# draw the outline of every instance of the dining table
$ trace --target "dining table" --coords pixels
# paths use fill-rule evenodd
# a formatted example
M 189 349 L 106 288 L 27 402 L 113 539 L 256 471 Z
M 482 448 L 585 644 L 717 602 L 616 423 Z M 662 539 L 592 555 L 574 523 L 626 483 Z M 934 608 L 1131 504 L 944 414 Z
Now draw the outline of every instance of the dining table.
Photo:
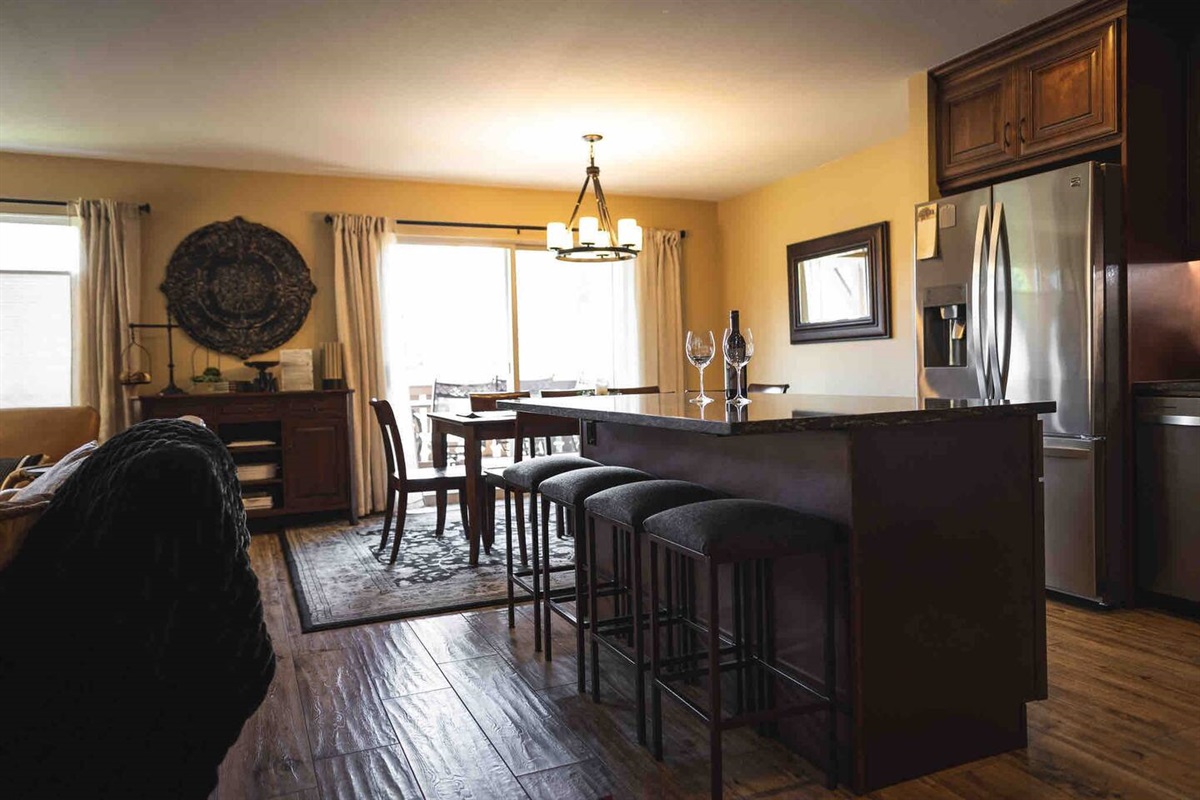
M 469 565 L 478 567 L 480 546 L 489 554 L 494 538 L 494 530 L 485 530 L 485 515 L 480 513 L 479 504 L 487 489 L 482 467 L 482 442 L 515 438 L 516 411 L 484 411 L 464 413 L 442 412 L 429 412 L 433 465 L 441 469 L 447 466 L 447 436 L 455 436 L 463 441 L 463 463 L 466 472 L 467 520 L 469 547 Z

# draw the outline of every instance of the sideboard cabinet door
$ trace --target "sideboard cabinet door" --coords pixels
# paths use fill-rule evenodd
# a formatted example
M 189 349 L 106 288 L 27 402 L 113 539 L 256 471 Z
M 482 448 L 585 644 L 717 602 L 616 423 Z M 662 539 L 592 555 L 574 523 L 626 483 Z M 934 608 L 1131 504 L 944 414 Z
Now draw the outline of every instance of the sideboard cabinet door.
M 343 419 L 301 418 L 284 419 L 284 479 L 285 501 L 289 511 L 307 511 L 344 508 L 348 505 L 348 472 L 346 468 L 348 443 L 346 423 Z

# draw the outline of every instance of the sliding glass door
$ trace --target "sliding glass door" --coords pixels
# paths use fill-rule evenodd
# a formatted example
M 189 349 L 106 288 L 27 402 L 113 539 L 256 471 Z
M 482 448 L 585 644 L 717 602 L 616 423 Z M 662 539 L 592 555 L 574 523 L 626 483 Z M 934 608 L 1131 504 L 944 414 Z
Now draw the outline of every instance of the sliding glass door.
M 411 418 L 405 454 L 410 463 L 429 464 L 432 454 L 427 416 L 429 410 L 466 412 L 470 391 L 591 387 L 599 380 L 615 386 L 637 383 L 640 363 L 633 283 L 633 261 L 614 264 L 576 264 L 557 261 L 548 250 L 497 245 L 443 243 L 429 244 L 406 241 L 392 244 L 385 253 L 382 309 L 388 394 L 399 419 Z
M 599 380 L 609 385 L 629 385 L 638 381 L 637 315 L 634 310 L 633 262 L 581 264 L 558 261 L 548 250 L 517 250 L 516 254 L 517 339 L 521 389 L 568 388 L 575 386 L 594 386 Z

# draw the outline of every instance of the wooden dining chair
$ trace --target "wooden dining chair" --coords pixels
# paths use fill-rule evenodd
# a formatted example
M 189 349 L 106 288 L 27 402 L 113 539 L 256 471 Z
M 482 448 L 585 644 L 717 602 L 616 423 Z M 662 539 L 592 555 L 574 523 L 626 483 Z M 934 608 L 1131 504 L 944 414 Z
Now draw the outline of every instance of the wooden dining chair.
M 530 397 L 530 391 L 500 392 L 472 392 L 468 395 L 472 412 L 478 412 L 497 411 L 497 401 Z
M 431 491 L 436 492 L 436 536 L 441 537 L 444 531 L 449 490 L 458 491 L 459 505 L 464 532 L 469 535 L 465 468 L 461 466 L 408 469 L 405 461 L 402 441 L 394 412 L 388 401 L 372 398 L 370 402 L 380 428 L 388 470 L 387 485 L 387 500 L 384 525 L 379 550 L 382 553 L 387 544 L 393 514 L 396 520 L 396 529 L 389 564 L 394 564 L 397 560 L 406 518 L 407 498 L 410 493 Z M 396 495 L 402 499 L 396 509 Z
M 594 389 L 566 388 L 557 389 L 541 389 L 540 398 L 560 398 L 593 395 Z M 578 452 L 577 435 L 559 437 L 562 443 L 562 448 L 561 452 L 570 453 Z M 553 453 L 551 437 L 545 437 L 546 454 Z
M 784 394 L 788 392 L 791 384 L 749 383 L 746 388 L 747 393 Z
M 658 385 L 651 386 L 631 387 L 610 387 L 607 394 L 614 395 L 627 395 L 650 394 L 656 394 L 660 393 L 660 389 Z

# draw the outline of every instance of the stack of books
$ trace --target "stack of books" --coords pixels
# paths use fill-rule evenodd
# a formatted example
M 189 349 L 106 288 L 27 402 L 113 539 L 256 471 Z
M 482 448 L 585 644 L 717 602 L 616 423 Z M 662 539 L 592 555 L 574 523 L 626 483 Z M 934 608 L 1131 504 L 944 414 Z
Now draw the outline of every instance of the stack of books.
M 236 469 L 239 481 L 246 481 L 263 480 L 275 478 L 278 473 L 278 464 L 274 463 L 257 463 L 251 464 L 238 465 Z
M 280 370 L 279 387 L 281 391 L 310 391 L 314 389 L 313 364 L 313 349 L 282 349 L 280 353 Z
M 259 510 L 270 509 L 274 507 L 274 498 L 268 493 L 246 493 L 242 498 L 245 510 Z
M 239 440 L 227 442 L 226 445 L 230 449 L 272 446 L 278 445 L 276 441 L 268 439 L 258 439 L 256 440 Z

